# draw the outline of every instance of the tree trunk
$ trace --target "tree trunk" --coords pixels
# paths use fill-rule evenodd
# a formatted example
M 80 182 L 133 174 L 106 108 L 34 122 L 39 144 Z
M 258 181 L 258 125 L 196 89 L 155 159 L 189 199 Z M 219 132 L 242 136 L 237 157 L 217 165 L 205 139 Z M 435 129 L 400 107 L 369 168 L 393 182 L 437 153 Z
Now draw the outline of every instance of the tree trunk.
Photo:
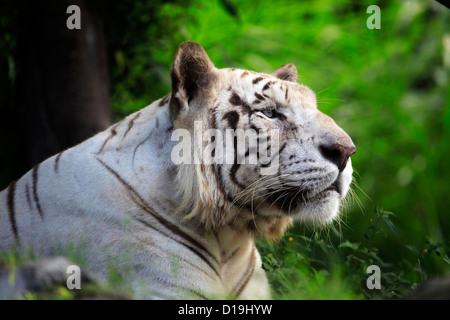
M 18 71 L 17 86 L 19 113 L 16 118 L 19 122 L 22 145 L 17 156 L 26 159 L 23 170 L 27 170 L 37 163 L 60 151 L 75 145 L 109 126 L 113 120 L 109 100 L 109 83 L 107 58 L 102 16 L 104 1 L 62 0 L 46 0 L 44 1 L 22 1 L 19 13 L 20 29 L 18 43 Z M 69 5 L 78 5 L 81 10 L 81 29 L 69 30 L 65 23 L 71 14 L 66 12 Z

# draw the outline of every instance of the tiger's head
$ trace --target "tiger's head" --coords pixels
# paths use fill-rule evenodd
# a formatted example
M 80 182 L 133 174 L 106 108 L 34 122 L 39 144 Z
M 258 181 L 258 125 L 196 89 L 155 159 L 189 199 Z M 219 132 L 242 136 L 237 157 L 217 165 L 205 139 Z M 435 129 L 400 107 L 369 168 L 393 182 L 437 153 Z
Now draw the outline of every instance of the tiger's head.
M 350 157 L 356 150 L 351 138 L 329 117 L 318 110 L 316 96 L 309 88 L 296 82 L 298 72 L 293 64 L 285 64 L 270 74 L 237 69 L 216 69 L 201 45 L 194 42 L 186 42 L 179 46 L 172 68 L 172 92 L 169 109 L 174 128 L 188 131 L 194 140 L 189 147 L 192 162 L 179 164 L 177 180 L 182 201 L 179 211 L 183 219 L 194 221 L 210 229 L 217 230 L 227 225 L 269 238 L 279 237 L 293 219 L 321 225 L 331 222 L 338 216 L 341 202 L 348 192 L 352 178 L 352 169 Z M 205 160 L 213 157 L 214 162 Z

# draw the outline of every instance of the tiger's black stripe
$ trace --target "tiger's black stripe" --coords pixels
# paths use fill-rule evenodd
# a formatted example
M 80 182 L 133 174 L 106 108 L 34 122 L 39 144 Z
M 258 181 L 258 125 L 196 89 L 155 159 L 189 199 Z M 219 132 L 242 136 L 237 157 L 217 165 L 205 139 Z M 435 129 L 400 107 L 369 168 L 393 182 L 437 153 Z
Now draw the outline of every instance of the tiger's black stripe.
M 260 134 L 261 131 L 262 133 L 262 129 L 258 127 L 253 124 L 251 124 L 250 128 L 256 131 L 258 135 L 259 134 Z
M 56 157 L 55 156 L 54 169 L 55 173 L 58 173 L 59 167 L 59 161 L 64 151 L 60 151 L 62 152 L 58 153 Z
M 266 100 L 266 98 L 260 94 L 256 92 L 255 93 L 255 97 L 259 100 Z
M 244 71 L 241 75 L 241 79 L 242 78 L 250 74 L 248 71 Z
M 226 258 L 225 256 L 222 260 L 221 258 L 221 263 L 224 264 L 225 264 L 231 260 L 237 253 L 238 252 L 240 251 L 241 247 L 237 247 L 239 248 L 234 249 L 231 254 L 229 254 Z
M 32 211 L 32 206 L 30 192 L 28 182 L 25 187 L 25 192 L 26 198 L 28 205 L 30 211 Z
M 258 77 L 254 79 L 253 79 L 252 83 L 255 84 L 259 83 L 259 82 L 265 78 L 262 77 Z
M 235 91 L 233 91 L 231 97 L 230 95 L 229 101 L 232 105 L 237 106 L 241 106 L 243 111 L 248 114 L 250 115 L 254 112 L 253 111 L 249 105 L 244 101 L 241 98 Z
M 270 81 L 266 83 L 262 89 L 262 91 L 264 91 L 270 88 L 270 86 L 274 83 L 275 83 L 274 81 Z
M 8 189 L 7 200 L 7 206 L 9 214 L 9 218 L 11 225 L 11 226 L 16 243 L 19 244 L 20 242 L 18 234 L 18 231 L 15 216 L 15 201 L 14 203 L 15 196 L 16 182 L 18 181 L 14 181 L 9 185 Z
M 171 95 L 169 92 L 168 94 L 167 94 L 162 98 L 161 99 L 158 105 L 160 107 L 164 106 L 165 105 L 169 102 Z
M 224 196 L 226 197 L 226 192 L 224 186 L 224 184 L 222 176 L 222 166 L 220 165 L 216 165 L 215 168 L 214 173 L 215 171 L 216 178 L 220 193 Z
M 230 171 L 230 177 L 233 182 L 234 183 L 242 189 L 244 189 L 247 187 L 241 183 L 237 180 L 236 175 L 237 172 L 240 167 L 240 164 L 236 163 L 234 163 Z
M 226 192 L 224 186 L 222 175 L 222 166 L 219 164 L 215 164 L 214 167 L 214 172 L 218 187 L 221 194 L 225 197 L 226 197 Z M 218 106 L 217 104 L 213 110 L 212 109 L 209 126 L 214 129 L 218 129 L 217 121 L 216 116 Z
M 237 180 L 236 174 L 238 170 L 240 167 L 240 165 L 237 160 L 238 155 L 237 154 L 237 137 L 235 134 L 234 139 L 234 162 L 232 167 L 230 171 L 230 177 L 233 182 L 234 183 L 242 189 L 244 189 L 247 187 L 241 183 Z
M 220 277 L 218 271 L 206 257 L 202 252 L 202 251 L 206 253 L 210 258 L 218 264 L 220 264 L 215 257 L 209 253 L 207 249 L 197 241 L 181 230 L 178 227 L 157 214 L 155 210 L 148 205 L 145 201 L 133 187 L 127 182 L 113 169 L 106 164 L 101 159 L 97 158 L 100 164 L 103 166 L 119 180 L 131 194 L 132 198 L 138 206 L 148 213 L 154 218 L 162 225 L 169 230 L 187 242 L 188 243 L 181 242 L 174 238 L 157 229 L 153 226 L 140 220 L 139 221 L 156 230 L 181 244 L 185 246 L 195 253 L 212 268 L 215 273 Z
M 141 112 L 139 112 L 128 122 L 128 126 L 127 129 L 124 134 L 122 138 L 122 142 L 124 140 L 127 135 L 130 131 L 134 124 L 134 121 L 138 119 L 141 114 Z
M 278 155 L 281 155 L 282 151 L 283 152 L 287 145 L 287 143 L 284 143 L 280 149 L 279 148 Z
M 116 129 L 119 124 L 119 123 L 115 125 L 114 124 L 114 128 L 113 126 L 110 131 L 110 135 L 106 138 L 102 146 L 98 152 L 99 153 L 101 153 L 106 145 L 117 133 Z
M 222 120 L 227 120 L 228 123 L 231 128 L 231 129 L 235 130 L 237 129 L 237 125 L 239 121 L 240 117 L 238 112 L 234 111 L 228 111 L 222 118 Z
M 204 300 L 210 300 L 210 299 L 201 293 L 193 289 L 185 288 L 178 286 L 176 286 L 177 289 L 186 290 L 195 295 Z
M 140 147 L 151 138 L 154 132 L 153 129 L 148 136 L 142 141 L 137 145 L 136 146 L 133 152 L 133 154 L 132 161 L 134 167 L 136 153 L 139 147 Z
M 39 214 L 43 220 L 44 216 L 41 207 L 37 191 L 38 177 L 38 172 L 40 164 L 38 164 L 34 166 L 32 170 L 32 192 L 34 201 Z
M 251 255 L 250 260 L 247 266 L 247 268 L 244 274 L 238 282 L 233 289 L 233 291 L 237 297 L 239 296 L 248 284 L 254 272 L 256 264 L 256 259 L 255 254 L 257 249 L 253 246 Z

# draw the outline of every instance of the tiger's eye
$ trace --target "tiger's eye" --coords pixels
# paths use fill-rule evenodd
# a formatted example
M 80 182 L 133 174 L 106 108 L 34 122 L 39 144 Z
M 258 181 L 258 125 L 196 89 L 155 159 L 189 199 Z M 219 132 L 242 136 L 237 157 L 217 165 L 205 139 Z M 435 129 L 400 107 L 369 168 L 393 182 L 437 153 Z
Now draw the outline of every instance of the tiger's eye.
M 274 111 L 272 110 L 266 110 L 262 112 L 264 113 L 263 114 L 269 118 L 272 118 L 274 115 Z

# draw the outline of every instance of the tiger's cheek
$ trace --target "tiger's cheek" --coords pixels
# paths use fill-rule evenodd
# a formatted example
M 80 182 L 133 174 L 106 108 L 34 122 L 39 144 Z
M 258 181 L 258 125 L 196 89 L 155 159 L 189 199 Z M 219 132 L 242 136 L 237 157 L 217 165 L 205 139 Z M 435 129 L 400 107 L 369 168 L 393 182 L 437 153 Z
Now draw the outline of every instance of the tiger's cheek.
M 245 173 L 240 176 L 242 176 L 241 178 L 244 183 L 248 186 L 252 185 L 261 177 L 259 165 L 255 164 L 244 164 L 243 167 Z

